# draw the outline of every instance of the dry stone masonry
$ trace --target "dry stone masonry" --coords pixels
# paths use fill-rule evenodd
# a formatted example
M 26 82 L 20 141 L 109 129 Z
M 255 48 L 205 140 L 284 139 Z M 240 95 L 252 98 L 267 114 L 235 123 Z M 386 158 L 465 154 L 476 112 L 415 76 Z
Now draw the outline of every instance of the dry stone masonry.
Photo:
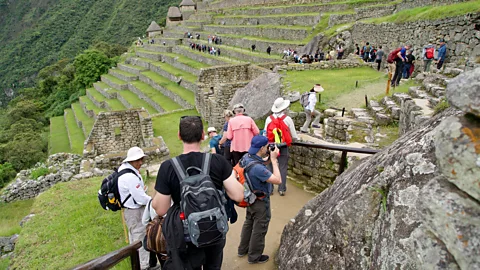
M 332 186 L 310 201 L 284 229 L 277 260 L 280 269 L 466 269 L 480 269 L 480 232 L 477 227 L 480 222 L 480 149 L 479 145 L 480 129 L 479 97 L 480 93 L 480 68 L 451 79 L 446 90 L 447 99 L 453 107 L 446 110 L 425 122 L 415 130 L 411 130 L 387 148 L 340 175 Z

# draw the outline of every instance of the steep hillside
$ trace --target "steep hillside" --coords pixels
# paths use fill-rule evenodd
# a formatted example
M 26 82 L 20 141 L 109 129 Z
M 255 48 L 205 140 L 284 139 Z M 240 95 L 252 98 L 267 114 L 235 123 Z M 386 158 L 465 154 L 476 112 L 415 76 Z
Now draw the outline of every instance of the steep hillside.
M 40 69 L 63 58 L 72 58 L 93 43 L 100 41 L 127 45 L 137 36 L 143 35 L 146 27 L 153 19 L 162 23 L 169 6 L 178 4 L 180 0 L 146 0 L 132 1 L 122 0 L 118 1 L 112 0 L 77 0 L 67 1 L 45 0 L 34 1 L 26 0 L 0 0 L 0 60 L 0 104 L 5 107 L 5 101 L 16 92 L 17 88 L 31 86 L 35 76 Z

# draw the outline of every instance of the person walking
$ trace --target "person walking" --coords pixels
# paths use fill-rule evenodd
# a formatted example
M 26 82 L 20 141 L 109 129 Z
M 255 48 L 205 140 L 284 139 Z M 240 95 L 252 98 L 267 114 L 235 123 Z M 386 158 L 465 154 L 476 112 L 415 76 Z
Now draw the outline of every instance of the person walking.
M 138 240 L 143 241 L 146 233 L 146 228 L 142 223 L 142 217 L 146 206 L 151 199 L 152 198 L 145 193 L 145 186 L 140 172 L 139 171 L 146 156 L 141 148 L 137 147 L 133 147 L 128 150 L 127 155 L 118 170 L 120 172 L 123 170 L 130 170 L 132 173 L 125 173 L 118 178 L 118 188 L 121 201 L 125 201 L 123 205 L 126 209 L 124 211 L 124 217 L 128 230 L 129 242 L 132 243 Z M 150 253 L 142 247 L 139 249 L 140 263 L 141 269 L 148 269 Z
M 233 110 L 235 114 L 234 118 L 230 119 L 228 126 L 227 139 L 231 140 L 231 149 L 234 165 L 236 165 L 242 156 L 246 154 L 250 146 L 251 139 L 255 136 L 259 134 L 259 130 L 257 126 L 252 118 L 244 115 L 245 109 L 243 104 L 239 103 L 234 105 Z
M 214 127 L 209 127 L 207 130 L 208 135 L 210 139 L 209 145 L 211 152 L 211 153 L 216 154 L 214 153 L 218 154 L 223 155 L 223 151 L 224 150 L 220 149 L 220 145 L 219 143 L 222 137 L 222 135 L 217 134 L 216 128 Z
M 321 114 L 315 108 L 317 101 L 316 93 L 320 93 L 324 91 L 323 87 L 319 84 L 317 84 L 310 90 L 308 98 L 308 104 L 304 109 L 305 114 L 306 112 L 306 120 L 304 124 L 300 129 L 300 132 L 304 133 L 308 133 L 308 132 L 312 117 L 315 117 L 313 123 L 312 122 L 312 127 L 317 128 L 321 127 L 319 123 Z
M 233 112 L 230 110 L 225 110 L 223 113 L 224 118 L 226 122 L 223 126 L 223 134 L 219 144 L 223 146 L 224 157 L 233 165 L 233 160 L 231 150 L 231 140 L 228 140 L 227 135 L 228 128 L 228 124 L 229 120 L 233 117 Z
M 376 54 L 376 58 L 375 62 L 377 63 L 377 71 L 380 71 L 382 60 L 384 56 L 385 53 L 384 52 L 381 45 L 380 45 L 378 50 Z
M 204 137 L 202 119 L 198 116 L 185 116 L 180 119 L 179 130 L 179 136 L 183 144 L 183 153 L 175 158 L 163 162 L 160 166 L 155 185 L 156 194 L 152 202 L 153 207 L 158 215 L 162 216 L 168 213 L 165 219 L 163 231 L 167 242 L 168 259 L 165 263 L 165 269 L 221 269 L 223 258 L 223 251 L 225 244 L 225 238 L 213 239 L 214 244 L 204 247 L 198 247 L 184 238 L 184 232 L 178 233 L 178 230 L 184 230 L 183 223 L 181 219 L 180 205 L 182 193 L 180 186 L 181 180 L 176 172 L 176 163 L 186 168 L 204 168 L 204 164 L 209 164 L 207 169 L 202 172 L 208 175 L 219 193 L 223 194 L 223 189 L 231 200 L 239 202 L 243 201 L 243 186 L 237 181 L 231 165 L 222 155 L 201 153 L 201 142 Z M 210 155 L 211 162 L 206 162 L 207 155 Z M 209 202 L 217 199 L 210 198 Z M 202 237 L 205 232 L 201 232 L 200 236 Z M 203 242 L 208 239 L 202 238 Z M 204 236 L 208 238 L 209 234 Z
M 439 40 L 440 47 L 438 51 L 438 57 L 436 62 L 435 63 L 437 64 L 437 68 L 439 71 L 442 67 L 444 63 L 446 58 L 447 50 L 446 44 L 444 39 L 443 38 Z
M 245 221 L 243 225 L 238 248 L 238 256 L 241 257 L 248 255 L 248 263 L 253 264 L 265 263 L 269 260 L 269 256 L 263 253 L 265 245 L 265 237 L 267 233 L 269 224 L 271 218 L 270 197 L 269 191 L 272 184 L 277 185 L 281 183 L 281 177 L 277 157 L 279 153 L 279 149 L 275 146 L 275 150 L 269 153 L 273 170 L 272 174 L 263 163 L 263 158 L 267 157 L 269 152 L 268 139 L 263 136 L 254 136 L 251 141 L 251 146 L 248 151 L 248 154 L 244 156 L 240 162 L 243 168 L 252 162 L 258 162 L 248 171 L 248 175 L 257 199 L 253 204 L 247 207 Z
M 413 54 L 413 50 L 408 50 L 406 56 L 406 60 L 404 64 L 403 71 L 403 77 L 404 79 L 408 79 L 410 76 L 411 72 L 410 72 L 412 67 L 413 67 L 415 61 L 415 57 Z
M 424 67 L 423 71 L 426 72 L 430 72 L 430 68 L 431 64 L 434 59 L 435 55 L 435 46 L 431 43 L 433 42 L 432 40 L 423 48 L 422 53 L 424 65 Z
M 395 64 L 395 73 L 392 79 L 391 84 L 392 87 L 399 86 L 400 81 L 402 76 L 403 68 L 404 64 L 406 60 L 406 51 L 410 49 L 412 45 L 407 45 L 403 46 L 397 54 L 395 60 L 394 58 Z
M 266 50 L 267 54 L 270 55 L 271 53 L 271 46 L 268 46 Z
M 286 186 L 288 167 L 289 151 L 288 147 L 291 145 L 292 140 L 299 140 L 293 120 L 286 114 L 290 105 L 290 101 L 281 97 L 276 99 L 271 109 L 272 113 L 266 120 L 265 125 L 267 132 L 267 138 L 269 139 L 269 143 L 284 143 L 285 145 L 279 148 L 280 152 L 278 156 L 278 160 L 282 183 L 279 185 L 278 190 L 280 196 L 284 196 L 287 189 Z

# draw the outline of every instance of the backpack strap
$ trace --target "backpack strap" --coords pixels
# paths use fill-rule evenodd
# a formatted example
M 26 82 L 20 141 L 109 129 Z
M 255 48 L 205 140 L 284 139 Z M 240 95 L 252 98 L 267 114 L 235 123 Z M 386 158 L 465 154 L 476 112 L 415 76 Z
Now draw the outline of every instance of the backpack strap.
M 279 119 L 283 121 L 283 120 L 288 116 L 284 113 Z
M 176 157 L 171 160 L 172 162 L 173 167 L 176 174 L 179 179 L 180 182 L 184 180 L 186 177 L 185 170 L 183 166 L 183 165 L 178 158 L 179 157 Z
M 202 171 L 205 175 L 209 175 L 210 167 L 211 155 L 212 157 L 211 153 L 206 153 L 203 157 L 203 162 Z
M 121 176 L 128 173 L 131 173 L 138 177 L 140 179 L 141 179 L 133 170 L 129 168 L 126 168 L 118 172 L 117 180 Z M 121 207 L 123 208 L 125 203 L 130 199 L 131 195 L 130 193 L 125 199 L 124 201 L 120 202 L 121 203 Z M 136 205 L 136 202 L 133 198 L 133 200 Z

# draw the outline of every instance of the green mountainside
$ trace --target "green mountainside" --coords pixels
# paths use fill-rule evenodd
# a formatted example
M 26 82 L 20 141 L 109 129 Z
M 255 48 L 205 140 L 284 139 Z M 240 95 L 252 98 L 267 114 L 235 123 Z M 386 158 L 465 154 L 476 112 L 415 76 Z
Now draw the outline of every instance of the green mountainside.
M 136 1 L 120 0 L 38 0 L 34 1 L 28 0 L 0 0 L 0 64 L 0 105 L 5 106 L 11 95 L 15 93 L 18 88 L 33 86 L 35 77 L 39 70 L 46 66 L 54 63 L 63 58 L 71 58 L 95 43 L 102 41 L 125 45 L 131 43 L 136 37 L 144 35 L 146 28 L 152 20 L 156 20 L 159 24 L 163 24 L 169 6 L 178 4 L 181 0 L 140 0 Z

